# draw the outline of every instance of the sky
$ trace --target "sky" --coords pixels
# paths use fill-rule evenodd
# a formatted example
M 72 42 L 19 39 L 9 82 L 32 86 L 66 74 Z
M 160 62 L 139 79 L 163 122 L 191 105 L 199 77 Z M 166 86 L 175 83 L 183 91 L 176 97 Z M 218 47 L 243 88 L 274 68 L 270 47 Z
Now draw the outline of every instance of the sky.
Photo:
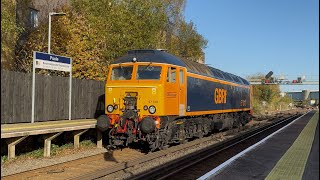
M 249 75 L 260 73 L 266 74 L 272 70 L 275 76 L 284 75 L 287 79 L 291 80 L 295 79 L 299 76 L 305 75 L 307 80 L 319 80 L 319 0 L 187 0 L 184 15 L 187 22 L 192 21 L 196 26 L 197 32 L 209 41 L 205 50 L 205 63 L 211 66 L 240 76 L 245 78 Z M 319 85 L 297 86 L 290 86 L 281 86 L 281 91 L 299 91 L 303 89 L 319 90 Z

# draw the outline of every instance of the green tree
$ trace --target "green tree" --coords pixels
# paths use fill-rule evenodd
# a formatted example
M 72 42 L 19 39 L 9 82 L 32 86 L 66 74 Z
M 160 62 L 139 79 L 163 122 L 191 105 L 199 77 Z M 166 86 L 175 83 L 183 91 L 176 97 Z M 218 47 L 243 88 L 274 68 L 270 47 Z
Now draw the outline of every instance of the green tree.
M 253 109 L 255 113 L 262 113 L 266 111 L 282 110 L 287 109 L 289 108 L 289 104 L 292 103 L 292 99 L 287 96 L 282 97 L 280 94 L 281 93 L 280 88 L 280 86 L 276 84 L 272 85 L 267 85 L 261 84 L 263 85 L 250 85 L 252 86 L 251 91 L 252 89 L 252 101 L 251 99 Z M 264 74 L 259 73 L 248 77 L 247 79 L 259 79 L 264 78 Z
M 99 45 L 105 49 L 103 55 L 106 60 L 111 61 L 121 56 L 131 49 L 168 49 L 169 52 L 181 57 L 186 57 L 195 61 L 204 56 L 203 49 L 207 46 L 207 41 L 196 30 L 196 28 L 192 22 L 186 23 L 182 16 L 185 4 L 185 0 L 135 0 L 120 1 L 114 0 L 99 0 L 94 3 L 84 0 L 73 1 L 73 6 L 79 13 L 83 13 L 88 19 L 91 25 L 97 29 L 98 35 L 101 41 Z
M 77 78 L 86 79 L 105 80 L 107 72 L 108 63 L 102 60 L 102 51 L 95 45 L 98 40 L 96 38 L 96 30 L 89 26 L 87 20 L 80 14 L 66 7 L 61 11 L 66 12 L 66 16 L 59 17 L 52 20 L 51 49 L 51 53 L 72 57 L 73 63 L 73 77 Z M 30 34 L 27 42 L 19 53 L 18 63 L 19 65 L 17 70 L 27 72 L 31 72 L 32 70 L 33 51 L 47 52 L 47 40 L 48 26 L 44 24 Z M 64 75 L 66 73 L 58 71 L 42 70 L 39 73 L 48 74 Z
M 137 49 L 168 49 L 169 52 L 192 60 L 196 60 L 203 56 L 202 48 L 205 48 L 207 41 L 197 32 L 193 22 L 186 23 L 182 16 L 185 0 L 116 0 L 98 0 L 94 2 L 87 0 L 73 0 L 70 7 L 61 10 L 68 15 L 61 17 L 53 18 L 52 28 L 51 49 L 53 53 L 72 57 L 73 61 L 73 77 L 103 80 L 105 79 L 108 65 L 119 57 L 124 55 L 128 50 Z M 19 53 L 18 63 L 19 62 L 18 70 L 31 72 L 32 51 L 46 51 L 47 47 L 47 25 L 41 25 L 37 30 L 31 33 L 27 42 Z M 62 75 L 65 73 L 42 70 L 41 73 L 59 74 Z
M 166 17 L 166 21 L 165 28 L 160 30 L 159 48 L 160 47 L 165 48 L 169 50 L 172 53 L 177 53 L 174 51 L 176 48 L 174 42 L 175 37 L 176 37 L 179 30 L 179 25 L 183 20 L 183 14 L 185 7 L 186 0 L 163 0 L 164 6 L 164 10 Z
M 102 53 L 105 60 L 109 62 L 125 54 L 128 50 L 135 49 L 140 49 L 157 48 L 158 34 L 159 30 L 164 28 L 166 19 L 163 11 L 162 10 L 162 2 L 159 0 L 131 0 L 126 1 L 106 0 L 95 1 L 95 3 L 92 3 L 85 0 L 81 0 L 77 1 L 73 1 L 72 5 L 78 12 L 83 14 L 88 20 L 90 26 L 94 27 L 97 32 L 97 36 L 100 40 L 97 45 L 104 51 Z
M 22 27 L 19 27 L 16 23 L 16 1 L 14 0 L 1 0 L 1 68 L 4 69 L 10 70 L 13 66 L 14 62 L 14 52 L 19 33 L 22 31 Z
M 177 49 L 180 56 L 185 57 L 190 60 L 196 61 L 199 59 L 204 58 L 203 55 L 203 50 L 206 46 L 208 41 L 204 39 L 203 36 L 198 33 L 195 26 L 193 22 L 185 23 L 187 22 L 182 21 L 180 24 L 179 30 L 177 35 L 178 43 Z

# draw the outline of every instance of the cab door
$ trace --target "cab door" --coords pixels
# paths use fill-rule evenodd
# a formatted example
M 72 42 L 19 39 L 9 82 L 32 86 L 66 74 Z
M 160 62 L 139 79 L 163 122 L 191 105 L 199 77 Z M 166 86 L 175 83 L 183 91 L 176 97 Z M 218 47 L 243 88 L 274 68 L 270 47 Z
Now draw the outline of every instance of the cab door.
M 165 100 L 165 111 L 166 115 L 178 115 L 179 113 L 179 81 L 178 76 L 179 72 L 177 67 L 173 66 L 168 66 L 167 69 L 167 75 L 165 85 L 165 96 L 164 94 Z
M 186 80 L 187 82 L 186 77 L 186 69 L 184 68 L 178 68 L 179 82 L 179 116 L 184 116 L 186 111 Z

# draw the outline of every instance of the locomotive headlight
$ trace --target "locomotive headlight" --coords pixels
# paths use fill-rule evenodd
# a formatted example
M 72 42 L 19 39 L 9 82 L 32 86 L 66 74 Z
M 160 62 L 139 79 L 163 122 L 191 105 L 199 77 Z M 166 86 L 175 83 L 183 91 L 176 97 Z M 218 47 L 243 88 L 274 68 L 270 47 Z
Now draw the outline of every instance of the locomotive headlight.
M 148 106 L 146 104 L 143 108 L 144 110 L 148 110 Z
M 152 105 L 149 107 L 149 112 L 150 114 L 154 114 L 156 111 L 156 107 Z
M 118 109 L 118 105 L 114 105 L 114 108 L 115 110 Z
M 113 112 L 114 108 L 112 105 L 108 105 L 107 107 L 107 111 L 110 113 Z

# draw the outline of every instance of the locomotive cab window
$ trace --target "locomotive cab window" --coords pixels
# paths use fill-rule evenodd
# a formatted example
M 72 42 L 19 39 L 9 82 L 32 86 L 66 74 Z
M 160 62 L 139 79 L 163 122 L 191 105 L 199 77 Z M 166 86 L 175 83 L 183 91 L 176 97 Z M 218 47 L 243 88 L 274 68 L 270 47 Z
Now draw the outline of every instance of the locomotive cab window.
M 112 70 L 111 76 L 111 80 L 130 80 L 132 76 L 133 68 L 133 66 L 119 66 L 117 67 L 113 67 Z
M 167 80 L 167 82 L 175 83 L 176 81 L 176 68 L 172 67 L 168 67 Z
M 139 65 L 138 68 L 136 76 L 136 79 L 141 80 L 158 80 L 160 79 L 161 71 L 162 70 L 161 66 L 142 65 Z

